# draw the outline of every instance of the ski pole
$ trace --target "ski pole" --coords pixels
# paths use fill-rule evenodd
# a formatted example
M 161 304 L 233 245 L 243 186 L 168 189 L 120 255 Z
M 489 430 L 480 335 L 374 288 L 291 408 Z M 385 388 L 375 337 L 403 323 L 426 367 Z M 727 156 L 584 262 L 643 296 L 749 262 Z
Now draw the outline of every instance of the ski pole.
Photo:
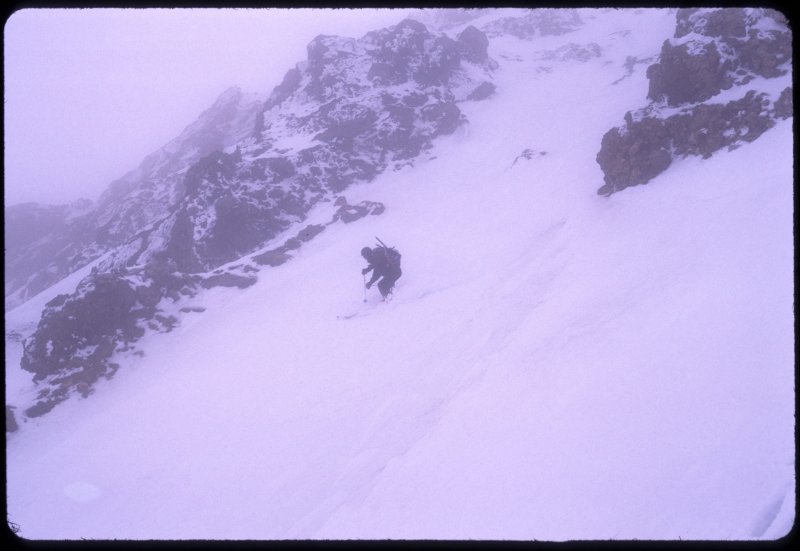
M 365 274 L 362 273 L 363 282 L 364 294 L 364 300 L 362 300 L 366 303 L 367 302 L 366 287 L 366 278 Z

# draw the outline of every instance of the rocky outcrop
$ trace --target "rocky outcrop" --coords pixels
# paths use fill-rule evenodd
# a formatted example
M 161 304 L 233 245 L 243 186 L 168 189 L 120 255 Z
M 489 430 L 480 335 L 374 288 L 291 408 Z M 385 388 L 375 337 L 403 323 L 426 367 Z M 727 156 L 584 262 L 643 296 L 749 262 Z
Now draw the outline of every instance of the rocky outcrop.
M 668 40 L 662 47 L 660 61 L 647 69 L 647 75 L 650 81 L 648 98 L 657 101 L 665 98 L 668 105 L 674 106 L 686 103 L 703 101 L 712 97 L 732 85 L 729 62 L 723 62 L 715 42 L 678 44 L 673 46 Z
M 301 82 L 302 78 L 300 70 L 296 67 L 289 70 L 285 75 L 281 84 L 275 87 L 266 102 L 263 108 L 259 113 L 259 119 L 260 123 L 254 129 L 256 135 L 261 135 L 264 129 L 263 124 L 263 111 L 268 110 L 280 105 L 286 99 L 297 89 Z
M 655 101 L 663 100 L 671 106 L 704 101 L 735 85 L 745 84 L 757 76 L 772 78 L 786 74 L 788 68 L 782 67 L 791 57 L 791 34 L 782 15 L 774 10 L 721 9 L 715 10 L 687 9 L 678 11 L 675 38 L 664 42 L 659 62 L 649 67 L 647 73 L 650 83 L 648 98 Z
M 746 84 L 755 77 L 775 78 L 789 71 L 784 65 L 792 56 L 792 37 L 781 14 L 772 10 L 755 10 L 733 9 L 705 10 L 679 10 L 675 39 L 664 41 L 659 62 L 649 67 L 647 71 L 650 87 L 647 97 L 654 101 L 664 101 L 671 106 L 704 101 L 735 85 Z
M 625 126 L 612 129 L 604 135 L 597 161 L 604 173 L 606 184 L 597 191 L 602 195 L 607 195 L 633 185 L 644 184 L 668 168 L 674 159 L 691 155 L 708 158 L 715 152 L 724 148 L 733 149 L 743 142 L 752 142 L 775 124 L 776 120 L 788 118 L 791 112 L 765 94 L 750 91 L 743 98 L 724 104 L 701 104 L 670 117 L 644 116 L 635 120 L 628 112 Z M 791 97 L 791 89 L 787 88 L 780 98 Z
M 69 273 L 86 265 L 100 254 L 98 249 L 90 246 L 93 234 L 92 203 L 87 200 L 80 200 L 70 205 L 46 206 L 30 203 L 6 207 L 4 211 L 5 251 L 5 302 L 7 311 L 50 286 Z
M 23 342 L 24 351 L 20 367 L 33 374 L 33 381 L 40 388 L 35 403 L 23 412 L 28 418 L 43 415 L 73 394 L 86 397 L 93 392 L 95 383 L 102 378 L 111 378 L 120 366 L 115 360 L 118 354 L 143 354 L 136 349 L 137 342 L 148 332 L 169 332 L 179 323 L 178 318 L 170 312 L 177 310 L 176 305 L 196 295 L 200 289 L 222 286 L 244 288 L 256 282 L 255 277 L 246 274 L 247 270 L 232 268 L 203 276 L 184 274 L 174 271 L 174 262 L 151 262 L 146 268 L 125 272 L 93 273 L 82 280 L 74 293 L 60 295 L 48 302 L 34 334 Z M 183 311 L 199 311 L 189 306 Z
M 47 385 L 40 391 L 37 403 L 25 411 L 26 416 L 33 417 L 46 413 L 56 404 L 66 398 L 69 392 L 79 385 L 86 388 L 102 376 L 111 376 L 118 366 L 108 361 L 115 349 L 117 338 L 124 340 L 135 340 L 145 332 L 136 322 L 138 318 L 143 317 L 155 306 L 147 300 L 149 293 L 142 294 L 146 301 L 143 305 L 131 284 L 123 278 L 109 274 L 103 274 L 85 279 L 73 296 L 60 295 L 48 303 L 34 335 L 23 344 L 25 350 L 21 364 L 21 368 L 34 374 L 33 380 L 36 384 L 47 380 Z
M 354 205 L 349 204 L 344 196 L 341 196 L 336 199 L 335 204 L 338 208 L 330 223 L 332 223 L 340 220 L 345 223 L 350 223 L 369 215 L 377 216 L 381 214 L 385 211 L 385 207 L 383 203 L 370 201 L 362 201 Z
M 522 159 L 527 161 L 543 157 L 547 155 L 547 151 L 538 151 L 530 148 L 526 148 L 515 158 L 511 165 L 512 169 L 516 164 L 516 163 Z
M 244 276 L 229 272 L 219 272 L 200 280 L 200 285 L 204 288 L 208 289 L 216 287 L 235 287 L 241 289 L 245 289 L 256 283 L 257 278 L 253 277 Z
M 778 67 L 791 58 L 791 35 L 786 17 L 780 12 L 770 9 L 702 9 L 694 8 L 679 10 L 676 16 L 676 26 L 675 39 L 682 39 L 693 33 L 698 34 L 693 39 L 706 40 L 702 37 L 718 40 L 725 46 L 729 46 L 736 58 L 733 62 L 734 66 L 739 66 L 770 79 L 786 73 Z
M 12 406 L 6 405 L 6 432 L 11 433 L 16 432 L 19 428 L 14 411 L 15 408 Z
M 471 25 L 458 34 L 457 39 L 457 44 L 462 51 L 465 59 L 474 64 L 481 64 L 489 62 L 488 49 L 489 41 L 486 35 Z
M 169 215 L 184 196 L 185 179 L 184 174 L 187 169 L 212 154 L 229 147 L 252 135 L 258 113 L 263 105 L 254 95 L 246 95 L 236 86 L 225 91 L 210 108 L 206 110 L 176 138 L 157 151 L 145 158 L 139 167 L 110 185 L 98 200 L 96 228 L 98 242 L 108 247 L 122 245 L 157 221 Z
M 603 137 L 597 161 L 604 173 L 604 185 L 598 190 L 598 194 L 609 195 L 633 185 L 644 184 L 668 168 L 674 159 L 692 155 L 708 158 L 715 152 L 725 148 L 732 149 L 754 140 L 780 120 L 792 116 L 792 88 L 787 86 L 779 95 L 747 88 L 755 77 L 776 78 L 787 75 L 791 58 L 791 34 L 782 15 L 770 9 L 726 9 L 678 10 L 675 38 L 664 42 L 658 61 L 647 69 L 647 76 L 650 82 L 648 97 L 653 103 L 642 109 L 625 114 L 625 125 L 609 130 Z M 741 90 L 739 98 L 726 102 L 708 102 L 723 90 Z
M 603 137 L 600 151 L 597 156 L 597 161 L 604 173 L 606 184 L 597 192 L 605 196 L 632 185 L 643 184 L 665 170 L 672 163 L 672 156 L 670 152 L 670 139 L 664 123 L 660 118 L 643 118 L 635 123 L 631 120 L 630 124 L 610 130 Z
M 793 116 L 793 88 L 787 88 L 783 90 L 778 99 L 774 104 L 774 112 L 777 117 L 781 119 L 785 119 Z
M 494 94 L 496 87 L 492 82 L 484 81 L 479 85 L 472 91 L 467 95 L 467 99 L 473 101 L 480 101 L 488 98 Z
M 288 239 L 280 246 L 267 250 L 252 257 L 253 261 L 260 265 L 275 267 L 280 266 L 292 258 L 291 252 L 300 248 L 304 242 L 309 241 L 322 232 L 328 226 L 337 222 L 350 223 L 369 215 L 376 216 L 382 214 L 385 210 L 383 203 L 370 201 L 362 201 L 355 205 L 349 204 L 344 196 L 338 196 L 333 205 L 338 208 L 329 221 L 323 224 L 308 225 L 294 236 Z

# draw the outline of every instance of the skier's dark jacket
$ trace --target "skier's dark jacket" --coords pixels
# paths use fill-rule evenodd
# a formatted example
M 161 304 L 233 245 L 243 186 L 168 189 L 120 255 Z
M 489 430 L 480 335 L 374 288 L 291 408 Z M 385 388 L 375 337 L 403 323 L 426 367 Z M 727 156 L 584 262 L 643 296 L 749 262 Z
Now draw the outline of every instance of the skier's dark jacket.
M 400 267 L 391 264 L 381 247 L 374 248 L 364 247 L 361 252 L 362 256 L 367 260 L 368 266 L 361 271 L 363 275 L 373 270 L 373 276 L 367 284 L 367 288 L 371 287 L 378 279 L 384 278 L 379 284 L 379 288 L 384 295 L 390 291 L 395 282 L 399 279 L 402 274 Z

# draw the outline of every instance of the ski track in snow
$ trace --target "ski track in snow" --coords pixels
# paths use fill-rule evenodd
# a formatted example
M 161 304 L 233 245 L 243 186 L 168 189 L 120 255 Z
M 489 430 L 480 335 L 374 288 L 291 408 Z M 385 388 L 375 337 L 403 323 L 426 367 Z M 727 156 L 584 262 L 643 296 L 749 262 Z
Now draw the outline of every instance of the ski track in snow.
M 595 195 L 603 176 L 594 159 L 604 131 L 621 123 L 624 112 L 646 103 L 645 64 L 619 83 L 626 55 L 654 56 L 674 28 L 674 14 L 620 10 L 589 21 L 579 33 L 527 42 L 501 38 L 490 43 L 490 54 L 499 61 L 496 98 L 460 104 L 470 123 L 435 143 L 435 158 L 344 191 L 350 204 L 373 199 L 387 204 L 386 214 L 328 228 L 280 268 L 262 270 L 257 284 L 245 290 L 212 289 L 200 298 L 205 313 L 184 320 L 172 333 L 142 339 L 147 356 L 124 366 L 88 400 L 70 400 L 8 439 L 9 517 L 31 538 L 206 539 L 406 538 L 505 539 L 737 539 L 781 537 L 795 517 L 787 479 L 793 480 L 793 350 L 791 206 L 791 119 L 738 150 L 678 162 L 652 182 L 606 198 Z M 368 314 L 341 321 L 337 316 L 363 307 L 360 249 L 377 235 L 403 253 L 403 275 L 391 301 L 379 305 L 376 287 L 368 291 Z M 555 49 L 565 42 L 601 43 L 603 55 L 586 63 L 537 60 L 537 51 Z M 547 153 L 509 166 L 525 148 Z M 779 161 L 763 167 L 765 154 Z

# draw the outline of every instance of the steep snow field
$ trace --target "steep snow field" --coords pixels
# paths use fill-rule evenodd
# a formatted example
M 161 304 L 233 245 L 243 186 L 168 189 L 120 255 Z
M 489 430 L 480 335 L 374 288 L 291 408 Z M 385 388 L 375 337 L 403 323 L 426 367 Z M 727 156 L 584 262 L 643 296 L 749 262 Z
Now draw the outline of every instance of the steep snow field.
M 595 195 L 603 176 L 595 160 L 603 132 L 621 123 L 625 111 L 646 104 L 645 64 L 619 83 L 626 55 L 653 56 L 674 28 L 674 13 L 619 11 L 611 24 L 594 21 L 569 41 L 601 44 L 604 56 L 585 62 L 530 61 L 536 51 L 561 46 L 565 36 L 524 43 L 509 39 L 492 41 L 489 53 L 500 62 L 495 98 L 460 105 L 471 123 L 436 143 L 434 158 L 345 191 L 348 201 L 383 201 L 387 212 L 349 225 L 331 226 L 282 267 L 262 270 L 257 284 L 247 290 L 215 289 L 198 298 L 206 312 L 190 315 L 172 333 L 146 337 L 146 357 L 131 362 L 87 399 L 70 400 L 8 438 L 8 514 L 25 538 L 216 539 L 352 538 L 519 539 L 775 539 L 790 531 L 795 515 L 792 153 L 791 118 L 738 150 L 678 162 L 651 182 L 605 198 Z M 391 302 L 379 305 L 374 288 L 365 307 L 359 250 L 377 236 L 403 252 L 403 274 Z M 308 223 L 331 217 L 330 203 L 313 212 Z M 538 152 L 513 162 L 525 148 Z M 345 320 L 336 317 L 358 311 L 364 314 Z

